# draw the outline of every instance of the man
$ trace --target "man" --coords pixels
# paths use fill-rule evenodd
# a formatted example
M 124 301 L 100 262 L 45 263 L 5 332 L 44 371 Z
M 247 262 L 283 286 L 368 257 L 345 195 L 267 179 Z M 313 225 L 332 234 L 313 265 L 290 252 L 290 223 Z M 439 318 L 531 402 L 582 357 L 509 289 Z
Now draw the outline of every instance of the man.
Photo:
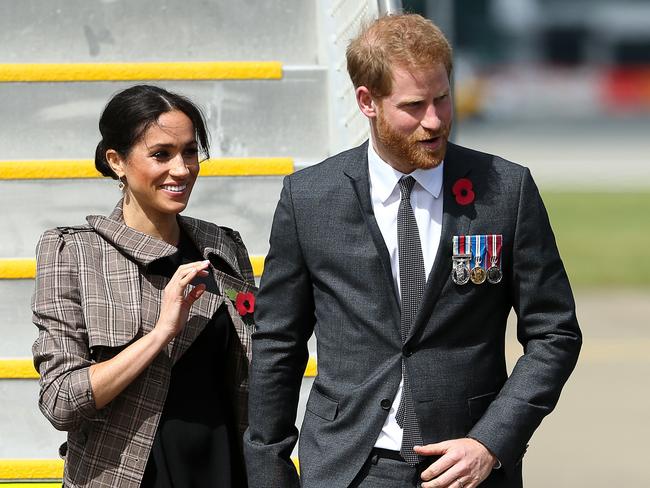
M 274 219 L 268 255 L 257 301 L 249 409 L 250 425 L 245 441 L 250 486 L 323 488 L 358 487 L 521 487 L 521 460 L 532 433 L 557 402 L 562 387 L 576 363 L 581 341 L 571 291 L 540 196 L 528 170 L 499 158 L 457 146 L 447 141 L 452 123 L 452 103 L 450 94 L 451 50 L 441 31 L 418 15 L 396 15 L 378 19 L 352 41 L 346 54 L 359 108 L 370 122 L 371 141 L 286 178 Z M 318 375 L 311 390 L 300 434 L 300 480 L 289 457 L 298 437 L 294 424 L 302 374 L 308 357 L 307 342 L 314 330 L 317 338 Z M 517 332 L 525 352 L 507 377 L 503 345 L 506 320 L 512 306 L 518 315 Z

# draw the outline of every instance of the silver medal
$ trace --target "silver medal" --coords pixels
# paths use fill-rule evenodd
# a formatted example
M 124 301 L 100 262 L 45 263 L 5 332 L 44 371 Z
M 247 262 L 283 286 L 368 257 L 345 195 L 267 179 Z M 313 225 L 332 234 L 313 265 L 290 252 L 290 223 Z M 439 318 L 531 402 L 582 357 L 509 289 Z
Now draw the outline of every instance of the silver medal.
M 456 285 L 464 285 L 468 283 L 470 279 L 470 268 L 469 264 L 471 259 L 471 255 L 453 255 L 452 280 Z

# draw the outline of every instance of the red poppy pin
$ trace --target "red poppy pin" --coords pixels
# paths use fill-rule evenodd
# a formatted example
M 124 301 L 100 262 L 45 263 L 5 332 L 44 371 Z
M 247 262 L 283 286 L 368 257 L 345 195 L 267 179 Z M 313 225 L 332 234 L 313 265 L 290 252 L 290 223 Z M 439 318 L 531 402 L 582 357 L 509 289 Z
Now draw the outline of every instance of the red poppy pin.
M 459 178 L 454 184 L 452 188 L 452 193 L 454 194 L 457 204 L 465 206 L 471 204 L 475 198 L 475 194 L 473 190 L 473 184 L 471 180 L 467 178 Z
M 251 292 L 238 292 L 233 289 L 228 289 L 224 291 L 226 295 L 235 305 L 235 307 L 239 315 L 243 317 L 254 312 L 255 302 L 255 295 Z

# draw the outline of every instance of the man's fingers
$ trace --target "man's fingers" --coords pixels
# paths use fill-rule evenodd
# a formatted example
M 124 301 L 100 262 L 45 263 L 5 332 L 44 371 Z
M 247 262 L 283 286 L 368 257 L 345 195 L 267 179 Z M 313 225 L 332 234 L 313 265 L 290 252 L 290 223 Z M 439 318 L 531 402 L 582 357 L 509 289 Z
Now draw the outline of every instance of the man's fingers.
M 444 473 L 457 463 L 459 461 L 453 455 L 445 454 L 433 463 L 421 473 L 421 479 L 424 481 L 428 481 L 440 476 L 443 472 Z
M 455 465 L 433 480 L 424 481 L 421 486 L 424 488 L 438 488 L 442 487 L 449 488 L 460 488 L 461 486 L 458 482 L 459 479 L 464 480 L 463 471 Z M 470 488 L 470 484 L 468 480 L 467 482 L 461 482 L 465 488 Z
M 414 451 L 418 454 L 422 456 L 428 456 L 441 455 L 445 454 L 448 448 L 448 442 L 443 442 L 425 445 L 421 446 L 414 446 Z

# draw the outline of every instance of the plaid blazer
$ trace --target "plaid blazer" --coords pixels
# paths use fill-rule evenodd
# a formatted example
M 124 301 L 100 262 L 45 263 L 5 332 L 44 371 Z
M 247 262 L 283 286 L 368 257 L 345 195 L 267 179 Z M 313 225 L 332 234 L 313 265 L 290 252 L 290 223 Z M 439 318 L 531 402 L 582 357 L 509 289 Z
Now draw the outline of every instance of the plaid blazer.
M 168 278 L 148 274 L 148 265 L 159 258 L 173 254 L 177 248 L 124 225 L 121 201 L 110 216 L 88 216 L 88 225 L 51 229 L 42 235 L 37 248 L 37 274 L 32 302 L 33 320 L 40 332 L 33 346 L 34 363 L 40 374 L 39 408 L 56 429 L 68 431 L 67 451 L 64 475 L 64 487 L 137 487 L 141 481 L 167 394 L 172 367 L 198 336 L 220 306 L 225 303 L 235 331 L 228 353 L 228 382 L 239 428 L 242 435 L 247 425 L 248 367 L 250 360 L 252 324 L 243 321 L 225 290 L 255 291 L 253 272 L 246 249 L 238 233 L 233 230 L 195 219 L 178 216 L 180 225 L 201 252 L 212 264 L 211 271 L 219 290 L 218 295 L 207 291 L 193 304 L 186 327 L 124 391 L 102 410 L 96 409 L 89 379 L 89 367 L 94 363 L 109 359 L 133 341 L 152 330 L 159 316 L 162 293 Z

